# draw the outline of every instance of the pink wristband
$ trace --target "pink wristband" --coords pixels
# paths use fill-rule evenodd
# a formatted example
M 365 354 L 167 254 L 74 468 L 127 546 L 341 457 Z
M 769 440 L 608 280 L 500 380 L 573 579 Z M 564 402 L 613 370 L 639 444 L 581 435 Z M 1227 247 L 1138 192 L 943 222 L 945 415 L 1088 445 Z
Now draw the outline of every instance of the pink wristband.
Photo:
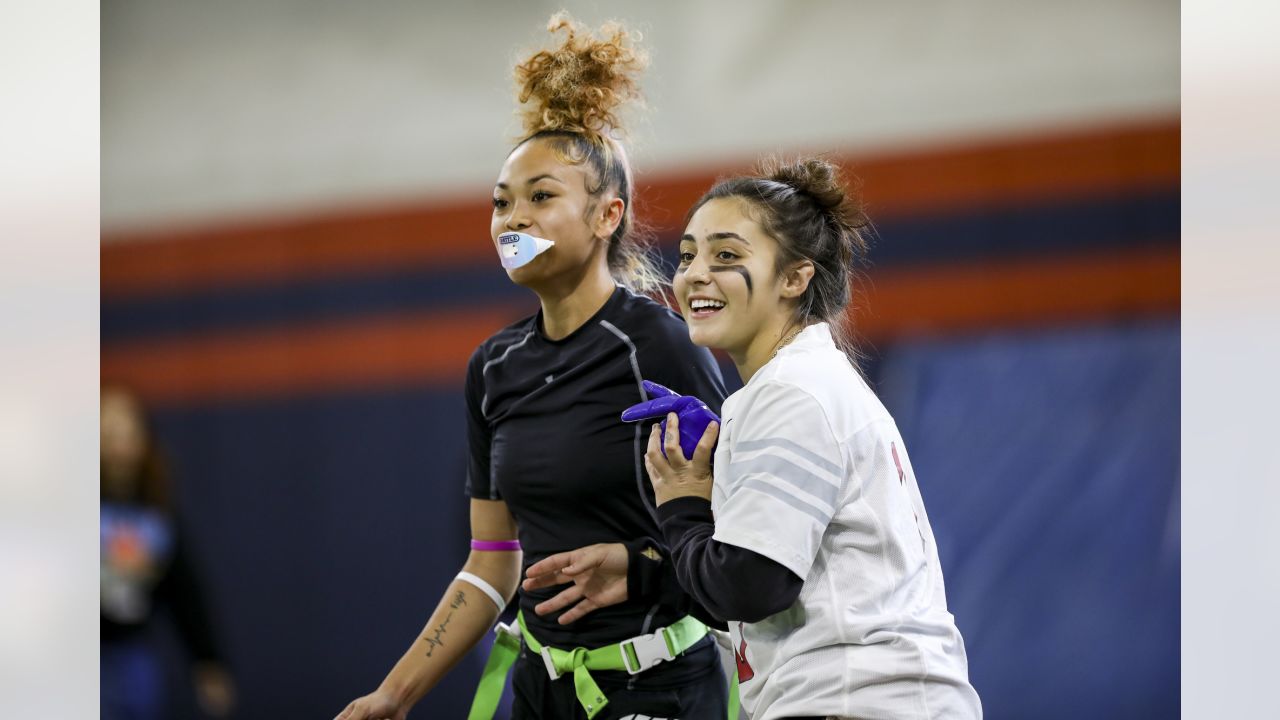
M 518 540 L 500 541 L 489 541 L 472 539 L 469 544 L 473 550 L 484 551 L 517 551 L 522 549 Z

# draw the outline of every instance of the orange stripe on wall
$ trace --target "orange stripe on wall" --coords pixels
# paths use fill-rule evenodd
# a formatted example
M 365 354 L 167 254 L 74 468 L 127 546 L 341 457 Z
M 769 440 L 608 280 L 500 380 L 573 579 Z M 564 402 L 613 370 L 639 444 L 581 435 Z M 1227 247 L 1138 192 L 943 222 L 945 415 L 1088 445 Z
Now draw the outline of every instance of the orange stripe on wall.
M 855 158 L 852 167 L 866 182 L 865 194 L 872 212 L 894 215 L 985 206 L 1008 206 L 1034 201 L 1113 196 L 1120 191 L 1177 188 L 1180 182 L 1180 126 L 1177 120 L 1162 124 L 1111 129 L 1082 135 L 1026 139 L 1020 142 L 957 148 L 858 164 Z
M 101 246 L 101 290 L 103 297 L 174 292 L 227 284 L 252 283 L 387 269 L 403 265 L 450 265 L 488 257 L 494 253 L 488 234 L 489 206 L 480 203 L 472 206 L 453 206 L 430 209 L 398 209 L 375 213 L 338 215 L 301 220 L 167 234 L 134 243 L 140 238 L 112 238 Z
M 415 383 L 434 383 L 461 386 L 467 361 L 475 348 L 494 332 L 514 320 L 519 311 L 509 308 L 470 313 L 426 314 L 371 321 L 193 339 L 139 342 L 102 349 L 101 372 L 104 381 L 120 382 L 136 390 L 144 400 L 164 405 L 290 395 L 306 392 L 377 388 Z
M 175 404 L 429 383 L 460 387 L 469 355 L 484 339 L 519 316 L 521 311 L 511 306 L 471 313 L 425 314 L 297 329 L 236 334 L 191 340 L 148 341 L 103 348 L 102 378 L 127 383 L 153 404 Z M 998 262 L 877 273 L 868 280 L 862 306 L 852 317 L 860 335 L 875 344 L 911 335 L 1004 327 L 1043 326 L 1058 322 L 1178 312 L 1180 299 L 1180 252 L 1174 248 L 1064 258 Z
M 852 319 L 860 335 L 873 342 L 943 331 L 1052 325 L 1061 322 L 1173 312 L 1180 310 L 1180 250 L 1175 247 L 1024 260 L 940 266 L 924 269 L 881 272 L 871 277 L 865 285 L 860 309 L 853 310 Z
M 443 265 L 490 260 L 493 252 L 488 236 L 489 205 L 481 187 L 475 203 L 428 207 L 405 207 L 374 211 L 318 214 L 308 219 L 233 225 L 210 229 L 109 236 L 101 249 L 101 288 L 104 297 L 171 292 L 230 284 L 265 282 L 320 275 L 380 270 L 405 265 Z M 1011 204 L 1177 187 L 1180 176 L 1180 126 L 1176 120 L 872 157 L 839 157 L 863 182 L 872 217 Z M 641 215 L 663 232 L 679 227 L 689 206 L 721 175 L 742 167 L 672 176 L 639 176 Z
M 1108 196 L 1119 192 L 1177 187 L 1180 180 L 1180 126 L 1176 120 L 1157 124 L 1100 129 L 1075 134 L 1032 137 L 1019 140 L 940 148 L 880 157 L 839 156 L 834 158 L 860 180 L 872 219 L 920 213 L 1006 206 L 1041 200 L 1053 201 Z M 705 172 L 682 178 L 668 178 L 641 185 L 644 199 L 663 228 L 673 228 L 681 224 L 688 209 L 713 183 L 717 175 Z M 724 171 L 748 171 L 749 165 Z

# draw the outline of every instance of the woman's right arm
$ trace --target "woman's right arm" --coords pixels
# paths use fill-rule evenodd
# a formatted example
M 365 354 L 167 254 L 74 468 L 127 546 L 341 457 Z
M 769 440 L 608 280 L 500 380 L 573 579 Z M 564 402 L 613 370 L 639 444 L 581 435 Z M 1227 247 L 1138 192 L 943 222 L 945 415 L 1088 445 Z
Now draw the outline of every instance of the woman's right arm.
M 420 635 L 395 665 L 376 691 L 352 702 L 334 720 L 403 720 L 409 711 L 492 627 L 503 609 L 496 606 L 485 591 L 464 580 L 454 578 Z M 520 551 L 472 551 L 463 569 L 492 586 L 508 603 L 515 592 L 520 578 L 522 555 Z M 470 513 L 473 539 L 482 540 L 511 540 L 517 536 L 516 524 L 504 501 L 472 499 Z

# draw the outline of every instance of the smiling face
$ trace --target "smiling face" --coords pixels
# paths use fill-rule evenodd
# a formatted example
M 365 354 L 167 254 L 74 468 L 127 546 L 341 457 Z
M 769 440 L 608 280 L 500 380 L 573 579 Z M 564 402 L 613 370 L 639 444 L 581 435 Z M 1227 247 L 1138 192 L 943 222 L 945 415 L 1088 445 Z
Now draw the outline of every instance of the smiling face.
M 693 214 L 680 243 L 680 263 L 673 280 L 673 290 L 689 326 L 691 339 L 697 345 L 726 350 L 736 360 L 784 321 L 790 309 L 784 298 L 787 289 L 776 271 L 778 245 L 747 212 L 746 201 L 730 197 L 708 201 Z
M 607 240 L 621 218 L 621 201 L 610 197 L 609 192 L 593 197 L 587 190 L 597 182 L 587 165 L 565 163 L 548 139 L 534 139 L 521 144 L 507 158 L 494 189 L 491 235 L 496 247 L 498 236 L 504 232 L 517 231 L 554 241 L 556 245 L 524 266 L 506 271 L 513 281 L 523 286 L 535 288 L 567 275 L 579 276 L 595 264 L 606 262 Z

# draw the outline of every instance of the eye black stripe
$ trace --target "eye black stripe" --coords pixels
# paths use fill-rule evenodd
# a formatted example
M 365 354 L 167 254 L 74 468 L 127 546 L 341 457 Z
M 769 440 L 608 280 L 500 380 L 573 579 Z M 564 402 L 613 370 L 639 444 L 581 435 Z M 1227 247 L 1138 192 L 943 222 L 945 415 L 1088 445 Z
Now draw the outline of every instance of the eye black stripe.
M 749 296 L 753 293 L 753 283 L 752 278 L 746 268 L 739 266 L 713 266 L 709 267 L 709 272 L 734 272 L 739 274 L 743 277 L 747 287 Z

